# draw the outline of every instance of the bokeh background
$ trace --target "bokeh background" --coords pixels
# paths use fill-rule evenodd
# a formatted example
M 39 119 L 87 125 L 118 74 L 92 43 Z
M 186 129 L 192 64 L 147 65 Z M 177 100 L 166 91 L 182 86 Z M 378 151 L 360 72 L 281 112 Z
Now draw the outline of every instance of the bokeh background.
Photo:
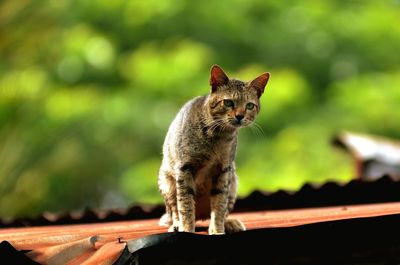
M 213 64 L 220 64 L 231 77 L 249 80 L 266 71 L 272 75 L 262 99 L 262 110 L 257 121 L 263 132 L 243 129 L 240 135 L 237 164 L 240 180 L 239 195 L 244 196 L 256 189 L 272 192 L 281 189 L 294 191 L 305 183 L 346 182 L 355 176 L 351 157 L 330 145 L 331 136 L 343 129 L 400 138 L 400 0 L 327 1 L 314 0 L 308 1 L 221 0 L 217 1 L 141 0 L 93 0 L 89 1 L 67 0 L 9 0 L 0 2 L 0 217 L 37 216 L 45 211 L 60 212 L 87 208 L 121 208 L 140 203 L 162 203 L 156 182 L 163 140 L 169 124 L 182 104 L 194 96 L 208 93 L 209 68 Z

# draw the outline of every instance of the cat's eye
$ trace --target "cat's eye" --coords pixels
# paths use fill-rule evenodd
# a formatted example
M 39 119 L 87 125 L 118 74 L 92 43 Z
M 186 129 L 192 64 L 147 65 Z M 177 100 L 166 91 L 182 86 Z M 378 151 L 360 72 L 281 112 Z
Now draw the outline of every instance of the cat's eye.
M 247 103 L 246 105 L 246 109 L 249 110 L 250 110 L 254 109 L 255 105 L 254 103 Z
M 234 102 L 231 100 L 224 100 L 223 102 L 225 107 L 233 107 L 234 106 Z

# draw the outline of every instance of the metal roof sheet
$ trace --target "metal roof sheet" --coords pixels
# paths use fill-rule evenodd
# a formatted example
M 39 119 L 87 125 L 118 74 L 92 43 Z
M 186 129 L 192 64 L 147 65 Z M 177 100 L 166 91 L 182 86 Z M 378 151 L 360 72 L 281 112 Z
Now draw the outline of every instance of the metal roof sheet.
M 102 223 L 46 226 L 19 228 L 4 228 L 0 230 L 0 241 L 8 241 L 17 250 L 22 251 L 31 250 L 25 254 L 34 261 L 43 264 L 112 264 L 120 258 L 129 241 L 143 239 L 150 235 L 166 234 L 167 228 L 158 226 L 158 219 L 149 219 L 147 220 L 119 221 Z M 375 204 L 339 206 L 265 211 L 247 212 L 231 214 L 236 218 L 242 220 L 250 232 L 255 229 L 284 228 L 329 221 L 392 215 L 400 213 L 400 202 L 392 202 Z M 206 234 L 207 221 L 197 223 L 197 234 Z
M 364 181 L 356 179 L 344 184 L 333 182 L 317 185 L 306 184 L 300 190 L 293 192 L 282 190 L 275 192 L 254 191 L 245 198 L 239 198 L 236 203 L 234 211 L 237 212 L 274 209 L 287 209 L 322 206 L 330 206 L 348 204 L 362 204 L 382 202 L 391 202 L 400 201 L 400 181 L 397 181 L 390 176 L 384 176 L 379 179 L 374 181 Z M 143 219 L 158 218 L 164 213 L 164 205 L 135 205 L 128 209 L 118 209 L 104 210 L 88 209 L 81 211 L 62 213 L 45 213 L 35 218 L 19 218 L 11 220 L 0 218 L 0 228 L 11 227 L 38 226 L 46 225 L 69 224 L 75 224 Z

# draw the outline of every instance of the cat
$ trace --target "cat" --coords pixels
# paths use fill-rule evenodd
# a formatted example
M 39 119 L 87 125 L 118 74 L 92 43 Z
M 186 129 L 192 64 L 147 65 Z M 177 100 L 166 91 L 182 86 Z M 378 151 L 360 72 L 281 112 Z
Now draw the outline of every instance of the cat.
M 234 160 L 236 153 L 238 129 L 252 124 L 260 110 L 260 98 L 269 79 L 270 74 L 267 72 L 248 82 L 228 78 L 223 69 L 217 65 L 212 65 L 210 81 L 211 89 L 209 95 L 196 97 L 185 104 L 178 113 L 169 128 L 163 146 L 163 159 L 159 170 L 158 183 L 160 192 L 164 199 L 166 212 L 160 219 L 160 225 L 169 226 L 169 231 L 195 232 L 195 221 L 201 219 L 210 219 L 208 234 L 221 234 L 245 230 L 245 227 L 241 221 L 227 218 L 228 214 L 233 209 L 237 192 L 237 178 Z

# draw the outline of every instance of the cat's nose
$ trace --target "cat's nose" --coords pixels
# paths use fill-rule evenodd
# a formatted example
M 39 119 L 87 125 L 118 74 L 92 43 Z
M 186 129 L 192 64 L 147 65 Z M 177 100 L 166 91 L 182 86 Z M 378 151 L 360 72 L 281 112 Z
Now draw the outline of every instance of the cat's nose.
M 243 115 L 242 115 L 236 115 L 235 118 L 236 118 L 239 123 L 244 117 Z

